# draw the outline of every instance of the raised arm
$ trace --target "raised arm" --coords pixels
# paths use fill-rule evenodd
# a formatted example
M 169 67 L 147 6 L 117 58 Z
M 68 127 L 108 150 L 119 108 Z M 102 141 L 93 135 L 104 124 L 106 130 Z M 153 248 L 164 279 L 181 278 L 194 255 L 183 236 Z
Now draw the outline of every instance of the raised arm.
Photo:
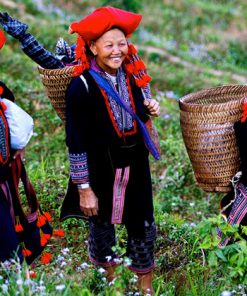
M 29 57 L 35 62 L 44 68 L 51 69 L 63 68 L 64 64 L 54 55 L 43 47 L 35 38 L 34 36 L 26 32 L 29 26 L 23 23 L 18 20 L 12 18 L 9 14 L 5 12 L 6 13 L 0 13 L 0 23 L 3 27 L 4 31 L 16 39 L 20 41 L 20 46 L 24 53 Z

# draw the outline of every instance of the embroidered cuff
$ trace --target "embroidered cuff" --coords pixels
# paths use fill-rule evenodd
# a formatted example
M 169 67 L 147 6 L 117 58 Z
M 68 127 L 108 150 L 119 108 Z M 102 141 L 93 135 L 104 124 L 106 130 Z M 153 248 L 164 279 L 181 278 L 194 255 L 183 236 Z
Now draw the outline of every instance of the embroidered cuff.
M 82 184 L 89 183 L 89 176 L 87 158 L 87 153 L 75 154 L 70 153 L 69 155 L 70 167 L 70 175 L 73 183 L 78 184 Z

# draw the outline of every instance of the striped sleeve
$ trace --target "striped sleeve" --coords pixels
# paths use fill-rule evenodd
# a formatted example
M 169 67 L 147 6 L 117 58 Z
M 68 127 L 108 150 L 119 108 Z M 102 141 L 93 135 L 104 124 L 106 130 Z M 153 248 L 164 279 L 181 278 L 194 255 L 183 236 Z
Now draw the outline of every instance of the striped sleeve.
M 64 66 L 62 62 L 58 59 L 52 53 L 47 50 L 36 40 L 34 36 L 29 33 L 25 33 L 22 37 L 21 35 L 20 44 L 21 42 L 21 48 L 27 56 L 28 56 L 34 61 L 41 66 L 48 69 L 52 69 L 63 68 Z
M 82 184 L 89 183 L 89 175 L 87 159 L 87 154 L 86 152 L 84 153 L 77 154 L 69 153 L 70 171 L 70 175 L 73 183 L 78 184 Z

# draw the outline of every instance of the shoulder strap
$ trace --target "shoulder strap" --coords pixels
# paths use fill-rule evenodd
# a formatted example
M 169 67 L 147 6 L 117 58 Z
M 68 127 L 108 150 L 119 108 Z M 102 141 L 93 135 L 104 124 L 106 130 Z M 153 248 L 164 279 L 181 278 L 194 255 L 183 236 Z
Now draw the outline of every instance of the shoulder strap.
M 105 79 L 98 73 L 92 69 L 90 69 L 89 72 L 95 80 L 100 87 L 111 97 L 123 108 L 136 120 L 139 125 L 141 132 L 142 132 L 144 141 L 148 149 L 155 159 L 158 160 L 160 159 L 160 154 L 153 141 L 145 125 L 133 110 L 121 99 L 119 95 L 106 79 Z
M 11 163 L 11 172 L 13 185 L 12 196 L 13 203 L 16 213 L 17 211 L 22 218 L 22 219 L 26 219 L 29 223 L 33 221 L 37 218 L 39 208 L 39 204 L 33 187 L 27 175 L 24 164 L 21 160 L 20 156 L 17 156 Z M 20 198 L 19 191 L 19 182 L 22 181 L 24 187 L 25 195 L 27 199 L 29 208 L 29 212 L 26 214 L 23 209 Z

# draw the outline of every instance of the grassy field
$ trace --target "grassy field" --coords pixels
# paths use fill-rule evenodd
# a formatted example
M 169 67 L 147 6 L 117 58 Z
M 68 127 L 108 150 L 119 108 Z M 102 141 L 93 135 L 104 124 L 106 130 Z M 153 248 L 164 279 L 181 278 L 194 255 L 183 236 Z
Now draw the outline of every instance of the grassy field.
M 64 1 L 2 0 L 0 6 L 0 11 L 7 11 L 13 16 L 29 24 L 29 30 L 47 49 L 54 51 L 57 39 L 61 36 L 71 43 L 75 41 L 74 36 L 68 36 L 67 29 L 70 22 L 79 19 L 95 7 L 105 4 L 112 5 L 120 3 L 122 8 L 138 9 L 143 15 L 142 24 L 131 40 L 137 45 L 152 77 L 152 86 L 153 96 L 159 100 L 162 107 L 162 114 L 155 122 L 161 138 L 162 159 L 159 163 L 150 159 L 153 176 L 155 215 L 158 231 L 156 252 L 157 264 L 154 281 L 156 295 L 214 296 L 219 295 L 225 290 L 232 291 L 233 295 L 245 295 L 247 280 L 247 246 L 246 241 L 238 237 L 237 229 L 226 227 L 219 216 L 219 204 L 222 194 L 206 193 L 197 186 L 183 141 L 180 127 L 178 99 L 184 95 L 202 89 L 227 84 L 245 84 L 247 74 L 247 2 L 243 0 L 205 0 L 109 1 Z M 8 36 L 7 43 L 0 52 L 1 78 L 16 94 L 16 102 L 31 114 L 35 121 L 35 133 L 26 150 L 26 166 L 43 209 L 52 212 L 54 228 L 63 228 L 67 235 L 60 240 L 52 239 L 47 248 L 53 255 L 51 263 L 43 266 L 38 259 L 33 267 L 37 275 L 33 280 L 28 278 L 27 267 L 10 269 L 5 266 L 0 270 L 0 295 L 122 295 L 116 291 L 119 286 L 125 288 L 127 295 L 138 295 L 135 286 L 135 277 L 127 268 L 128 260 L 124 257 L 126 230 L 118 226 L 118 251 L 123 262 L 117 271 L 121 276 L 111 285 L 107 284 L 103 271 L 92 266 L 87 257 L 87 223 L 72 219 L 63 223 L 59 223 L 59 211 L 66 190 L 68 174 L 67 150 L 65 144 L 64 127 L 47 98 L 37 70 L 37 66 L 23 54 L 17 41 Z M 217 248 L 216 227 L 217 225 L 238 238 L 238 242 L 222 249 Z

